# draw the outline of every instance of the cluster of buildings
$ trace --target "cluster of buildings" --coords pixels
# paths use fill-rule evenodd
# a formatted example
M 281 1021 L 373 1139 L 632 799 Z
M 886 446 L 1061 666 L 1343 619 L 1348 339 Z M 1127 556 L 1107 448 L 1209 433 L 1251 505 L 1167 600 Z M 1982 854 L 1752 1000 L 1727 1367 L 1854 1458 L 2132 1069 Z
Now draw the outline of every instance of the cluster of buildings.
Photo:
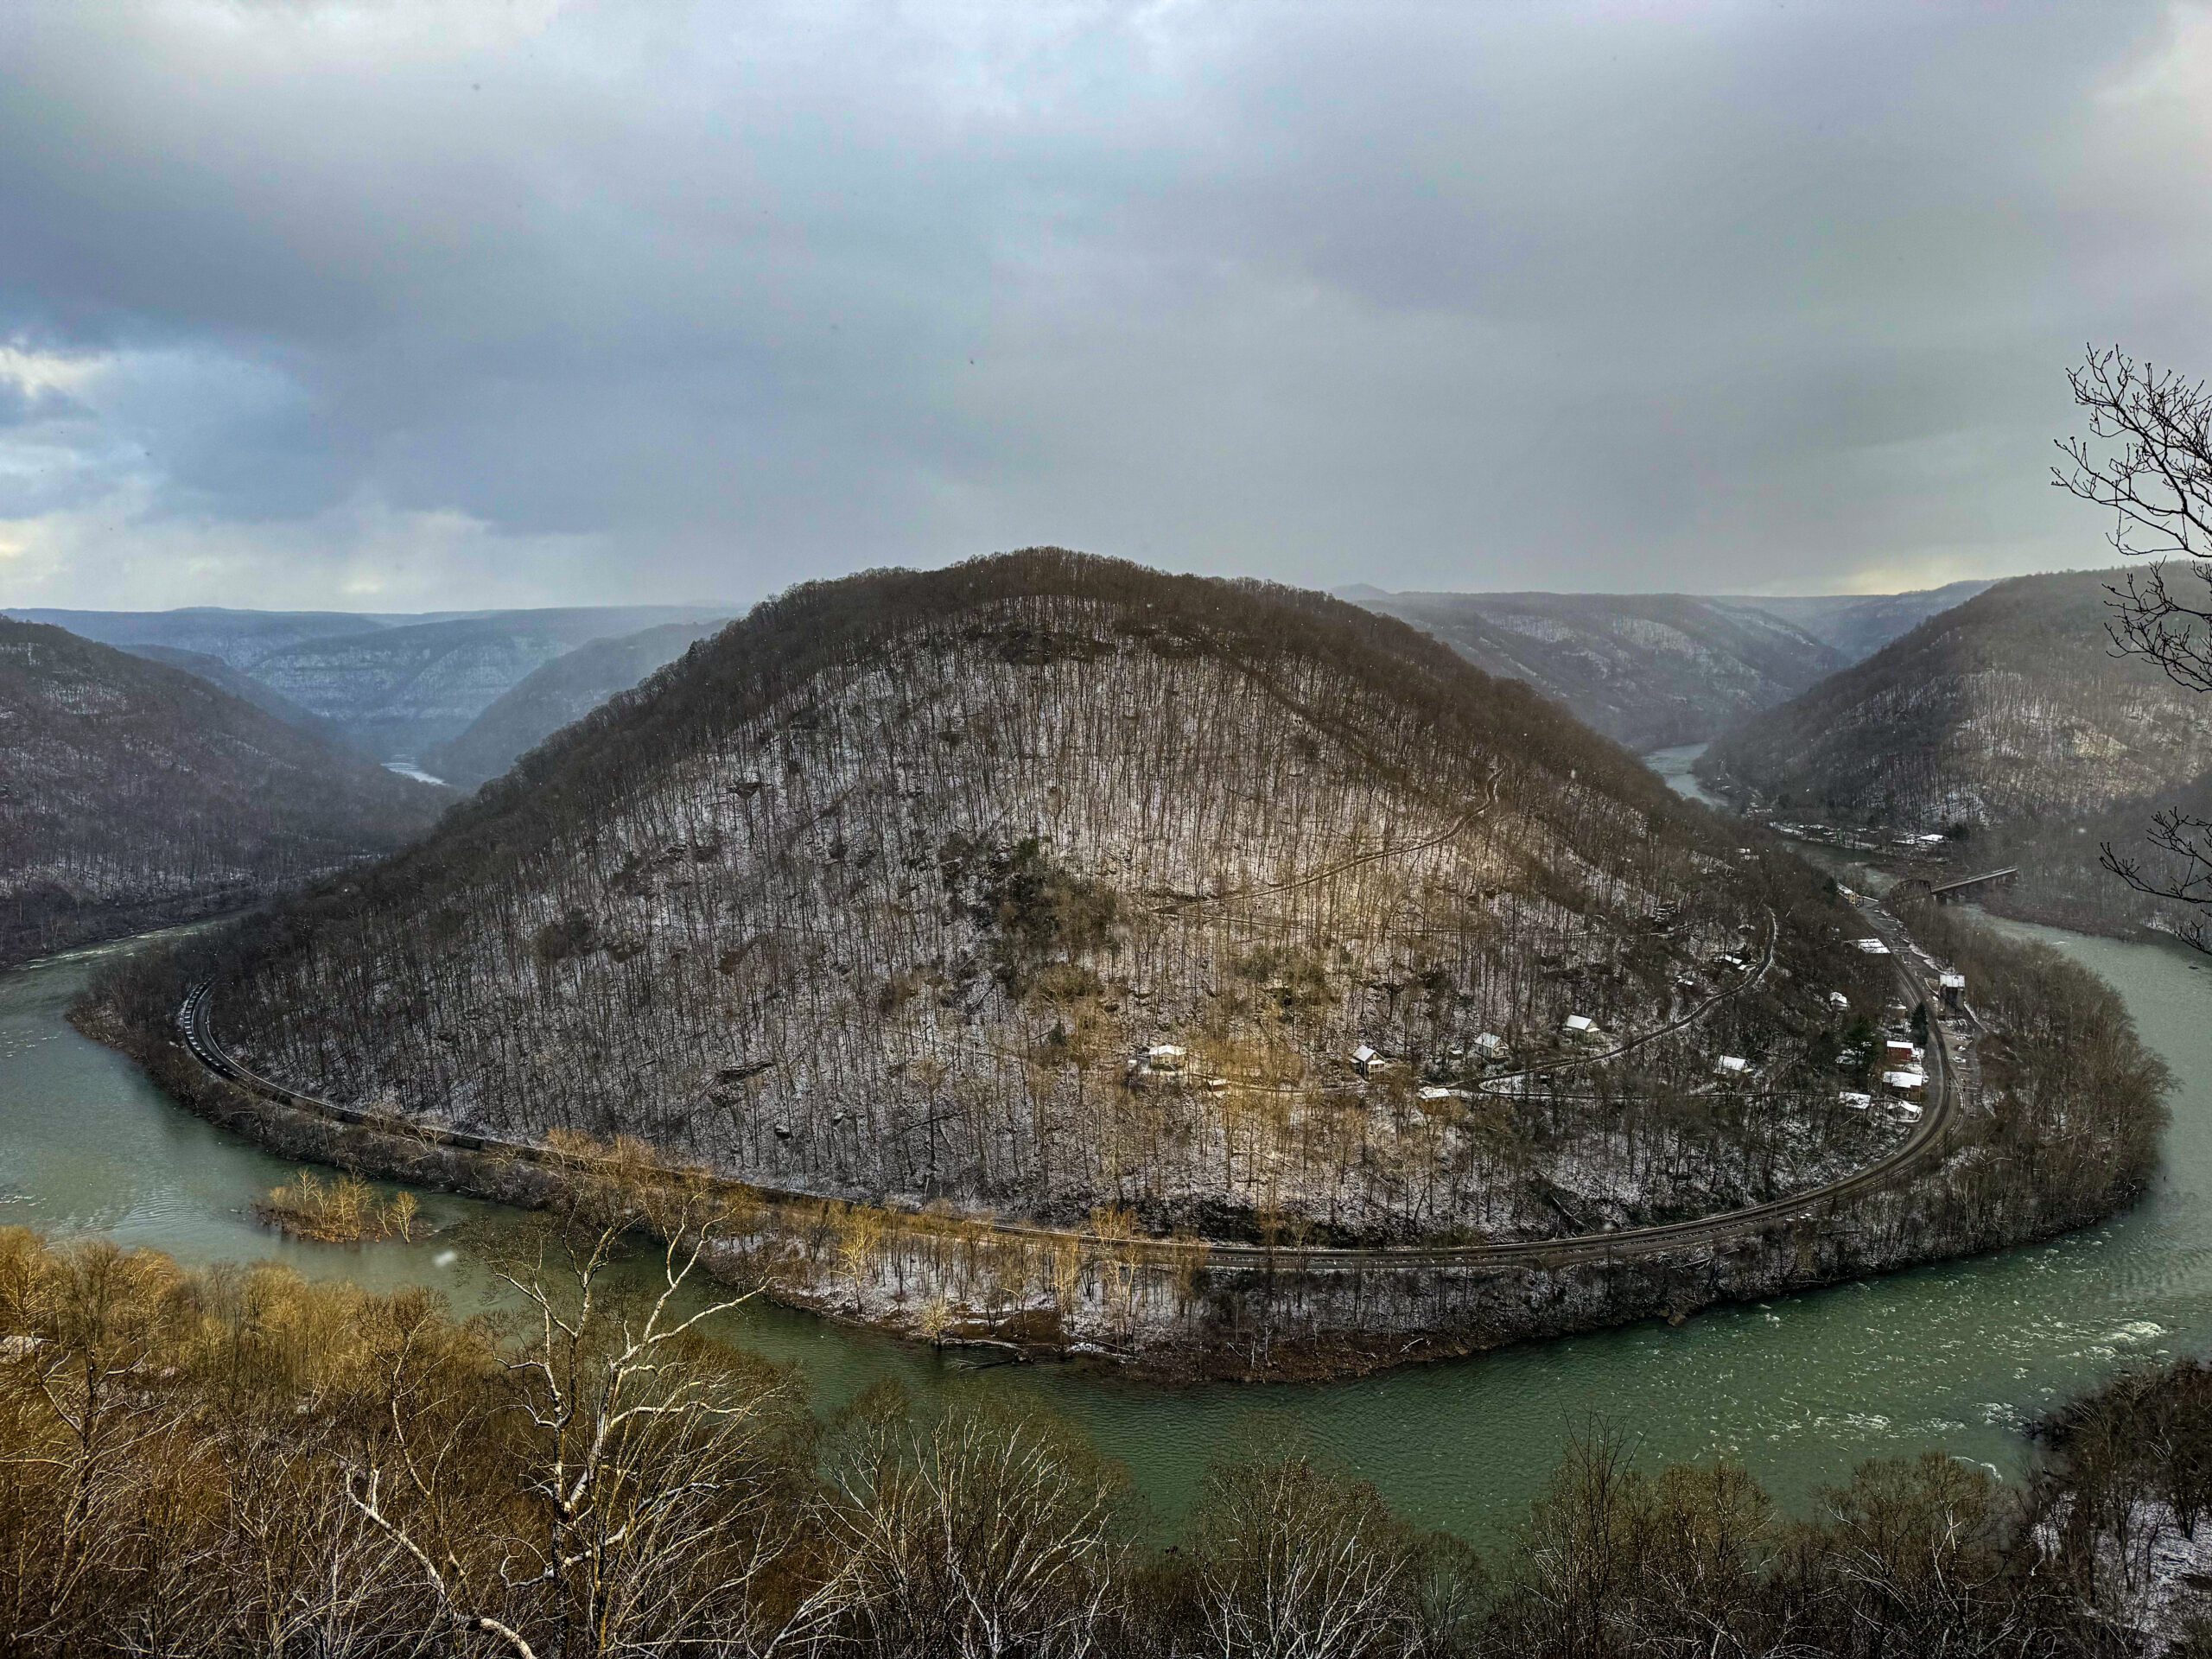
M 1851 851 L 1869 853 L 1896 852 L 1926 855 L 1938 851 L 1947 845 L 1948 837 L 1936 832 L 1896 831 L 1885 836 L 1876 830 L 1815 823 L 1793 823 L 1770 819 L 1770 827 L 1777 834 L 1794 839 Z

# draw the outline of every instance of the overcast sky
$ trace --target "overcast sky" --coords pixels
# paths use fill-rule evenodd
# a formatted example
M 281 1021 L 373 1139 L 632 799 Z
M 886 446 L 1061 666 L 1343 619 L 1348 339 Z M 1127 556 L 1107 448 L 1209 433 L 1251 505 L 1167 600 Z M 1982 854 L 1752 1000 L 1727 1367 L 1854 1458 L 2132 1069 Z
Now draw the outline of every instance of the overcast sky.
M 2050 439 L 2074 423 L 2063 372 L 2094 340 L 2212 374 L 2212 14 L 2189 5 L 1326 3 L 604 4 L 455 0 L 340 4 L 0 4 L 0 603 L 128 607 L 200 603 L 372 608 L 754 598 L 808 576 L 1052 542 L 1192 570 L 1398 588 L 1866 591 L 2100 561 L 2095 516 L 2045 486 Z

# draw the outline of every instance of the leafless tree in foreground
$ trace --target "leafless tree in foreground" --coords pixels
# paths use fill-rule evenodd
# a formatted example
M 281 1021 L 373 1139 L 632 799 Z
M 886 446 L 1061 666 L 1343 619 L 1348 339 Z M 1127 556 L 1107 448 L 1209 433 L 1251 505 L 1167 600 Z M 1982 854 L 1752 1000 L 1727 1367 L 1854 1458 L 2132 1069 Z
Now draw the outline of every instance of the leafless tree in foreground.
M 544 1659 L 543 1637 L 534 1643 L 518 1625 L 550 1632 L 563 1658 L 658 1650 L 659 1644 L 687 1643 L 728 1655 L 773 1649 L 778 1635 L 753 1625 L 764 1599 L 750 1592 L 794 1542 L 778 1525 L 773 1459 L 763 1453 L 773 1426 L 757 1381 L 734 1373 L 696 1333 L 747 1298 L 699 1294 L 700 1268 L 730 1218 L 703 1182 L 646 1173 L 636 1147 L 620 1147 L 588 1169 L 564 1211 L 499 1265 L 500 1274 L 521 1300 L 528 1340 L 505 1363 L 512 1383 L 505 1431 L 518 1437 L 513 1519 L 487 1577 L 479 1541 L 449 1535 L 467 1513 L 443 1478 L 470 1437 L 496 1427 L 465 1414 L 402 1408 L 414 1382 L 405 1343 L 392 1362 L 391 1433 L 377 1454 L 348 1471 L 344 1494 L 356 1510 L 415 1562 L 449 1630 L 481 1635 L 518 1659 Z M 658 1262 L 639 1285 L 619 1276 L 626 1239 L 640 1230 L 663 1239 Z M 438 1422 L 442 1435 L 424 1436 L 423 1422 Z
M 2053 469 L 2055 486 L 2113 512 L 2110 543 L 2120 556 L 2150 562 L 2111 587 L 2109 633 L 2120 655 L 2147 658 L 2184 690 L 2212 694 L 2212 394 L 2204 385 L 2112 349 L 2093 350 L 2069 378 L 2077 404 L 2088 413 L 2089 434 L 2060 441 L 2065 463 Z M 2107 844 L 2102 850 L 2105 866 L 2137 891 L 2193 908 L 2199 917 L 2180 930 L 2185 943 L 2212 954 L 2212 820 L 2177 807 L 2157 813 L 2146 837 L 2171 860 L 2157 870 Z

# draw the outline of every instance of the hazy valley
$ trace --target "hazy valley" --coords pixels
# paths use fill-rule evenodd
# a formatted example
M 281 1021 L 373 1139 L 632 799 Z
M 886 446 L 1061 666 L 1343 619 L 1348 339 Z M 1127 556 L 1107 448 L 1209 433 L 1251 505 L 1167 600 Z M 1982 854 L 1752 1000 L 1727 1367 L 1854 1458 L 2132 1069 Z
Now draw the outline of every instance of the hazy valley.
M 1488 673 L 1525 681 L 1595 729 L 1638 753 L 1706 741 L 1747 716 L 1787 701 L 1986 585 L 1962 582 L 1919 594 L 1776 600 L 1668 594 L 1386 593 L 1363 588 L 1346 591 L 1357 602 L 1433 632 Z
M 460 734 L 420 752 L 423 766 L 466 791 L 504 773 L 524 753 L 620 693 L 628 691 L 725 625 L 718 620 L 666 623 L 632 633 L 591 640 L 542 665 L 501 694 Z
M 173 653 L 193 652 L 261 687 L 264 707 L 303 711 L 374 759 L 416 758 L 433 746 L 457 737 L 488 707 L 538 669 L 582 645 L 653 626 L 707 619 L 709 614 L 683 607 L 516 611 L 424 617 L 357 613 L 194 610 L 148 613 L 13 609 L 5 614 L 66 628 L 84 637 L 198 671 L 204 664 Z M 215 683 L 238 691 L 237 682 L 210 669 Z

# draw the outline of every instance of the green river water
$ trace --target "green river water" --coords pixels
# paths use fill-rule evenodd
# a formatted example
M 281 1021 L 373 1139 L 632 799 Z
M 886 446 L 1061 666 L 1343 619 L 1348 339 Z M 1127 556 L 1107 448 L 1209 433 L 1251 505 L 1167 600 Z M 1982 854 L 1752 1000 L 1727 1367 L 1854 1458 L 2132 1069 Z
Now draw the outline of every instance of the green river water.
M 1694 1318 L 1679 1329 L 1650 1324 L 1332 1385 L 1158 1389 L 1068 1367 L 986 1368 L 772 1307 L 749 1306 L 731 1317 L 731 1338 L 801 1369 L 823 1409 L 888 1376 L 925 1396 L 946 1390 L 1021 1391 L 1071 1416 L 1130 1471 L 1162 1524 L 1171 1524 L 1192 1497 L 1210 1457 L 1249 1437 L 1300 1438 L 1373 1484 L 1408 1518 L 1482 1538 L 1520 1520 L 1567 1436 L 1596 1416 L 1630 1430 L 1655 1459 L 1733 1454 L 1786 1501 L 1799 1502 L 1862 1457 L 1938 1446 L 2011 1472 L 2027 1455 L 2019 1428 L 2044 1408 L 2133 1360 L 2212 1347 L 2212 977 L 2183 950 L 2018 927 L 2011 931 L 2050 941 L 2108 978 L 2179 1077 L 2164 1172 L 2152 1196 L 2119 1222 L 2052 1244 Z M 463 1312 L 485 1305 L 487 1282 L 466 1248 L 448 1241 L 350 1249 L 290 1242 L 255 1223 L 251 1204 L 293 1168 L 177 1109 L 128 1062 L 73 1033 L 64 1013 L 99 961 L 118 946 L 55 958 L 0 977 L 0 1218 L 60 1236 L 95 1231 L 196 1262 L 277 1257 L 312 1276 L 439 1286 Z M 425 1193 L 432 1219 L 499 1218 L 492 1208 Z M 1650 757 L 1687 794 L 1688 750 Z

